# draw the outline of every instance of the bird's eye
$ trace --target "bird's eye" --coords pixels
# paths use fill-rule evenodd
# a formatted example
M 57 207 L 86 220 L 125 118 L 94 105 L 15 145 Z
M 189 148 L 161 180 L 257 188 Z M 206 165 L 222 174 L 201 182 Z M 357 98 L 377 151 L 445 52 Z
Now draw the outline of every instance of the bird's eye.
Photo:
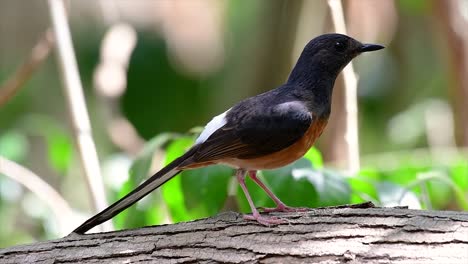
M 334 45 L 336 50 L 339 52 L 343 52 L 346 48 L 346 44 L 343 42 L 336 42 Z

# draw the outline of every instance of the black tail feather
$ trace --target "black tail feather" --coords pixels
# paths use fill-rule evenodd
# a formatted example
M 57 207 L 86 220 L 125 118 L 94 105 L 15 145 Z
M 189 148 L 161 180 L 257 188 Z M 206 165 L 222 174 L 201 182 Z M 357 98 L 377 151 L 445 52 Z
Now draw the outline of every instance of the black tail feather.
M 151 177 L 125 196 L 91 218 L 86 221 L 71 233 L 83 234 L 92 228 L 110 219 L 132 205 L 163 184 L 175 176 L 183 170 L 176 169 L 182 162 L 186 161 L 192 155 L 192 151 L 190 151 L 172 162 L 152 176 Z

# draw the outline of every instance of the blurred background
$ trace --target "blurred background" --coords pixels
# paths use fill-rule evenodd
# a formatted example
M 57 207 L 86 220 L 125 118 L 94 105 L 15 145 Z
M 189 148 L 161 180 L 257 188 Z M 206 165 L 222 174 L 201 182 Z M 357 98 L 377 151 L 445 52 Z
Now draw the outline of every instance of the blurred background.
M 240 100 L 274 88 L 284 82 L 305 44 L 316 35 L 335 31 L 327 1 L 272 0 L 250 1 L 216 0 L 164 1 L 82 0 L 66 2 L 71 32 L 108 202 L 113 202 L 139 184 L 142 180 L 185 151 L 211 117 L 224 111 Z M 331 120 L 317 144 L 303 159 L 285 168 L 263 172 L 262 177 L 288 205 L 313 207 L 372 201 L 380 206 L 404 205 L 415 209 L 468 210 L 468 68 L 468 0 L 344 1 L 343 9 L 348 34 L 363 42 L 384 44 L 386 49 L 354 59 L 354 68 L 359 78 L 358 84 L 360 171 L 350 174 L 345 172 L 346 162 L 344 132 L 344 86 L 341 78 L 336 82 Z M 51 24 L 47 1 L 0 1 L 0 158 L 0 248 L 64 236 L 93 213 L 93 202 L 85 179 L 74 135 L 54 42 L 44 37 Z M 232 176 L 234 171 L 221 165 L 181 174 L 153 194 L 114 219 L 114 228 L 119 229 L 191 220 L 214 215 L 225 210 L 250 211 Z M 23 63 L 28 62 L 33 47 L 43 57 L 36 62 L 30 78 L 11 94 L 11 80 Z M 257 187 L 248 183 L 258 207 L 274 205 Z M 11 166 L 30 170 L 37 178 L 20 169 L 13 170 Z

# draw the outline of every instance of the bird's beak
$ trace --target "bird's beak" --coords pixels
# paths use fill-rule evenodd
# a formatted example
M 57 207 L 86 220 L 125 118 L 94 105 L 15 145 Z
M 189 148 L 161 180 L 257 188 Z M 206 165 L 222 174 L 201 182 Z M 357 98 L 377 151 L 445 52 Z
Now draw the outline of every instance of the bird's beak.
M 366 52 L 379 50 L 385 48 L 384 46 L 376 44 L 364 44 L 360 47 L 359 52 Z

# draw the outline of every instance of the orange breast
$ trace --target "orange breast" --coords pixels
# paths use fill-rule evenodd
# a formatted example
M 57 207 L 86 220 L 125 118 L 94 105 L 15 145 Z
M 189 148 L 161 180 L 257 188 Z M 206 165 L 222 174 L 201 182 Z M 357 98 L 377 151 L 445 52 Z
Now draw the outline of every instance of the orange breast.
M 245 159 L 229 158 L 218 161 L 217 163 L 222 163 L 233 167 L 253 170 L 266 169 L 273 169 L 287 165 L 300 158 L 307 152 L 324 130 L 328 120 L 325 118 L 321 119 L 319 118 L 314 120 L 302 138 L 290 146 L 282 150 L 265 156 L 252 159 Z

